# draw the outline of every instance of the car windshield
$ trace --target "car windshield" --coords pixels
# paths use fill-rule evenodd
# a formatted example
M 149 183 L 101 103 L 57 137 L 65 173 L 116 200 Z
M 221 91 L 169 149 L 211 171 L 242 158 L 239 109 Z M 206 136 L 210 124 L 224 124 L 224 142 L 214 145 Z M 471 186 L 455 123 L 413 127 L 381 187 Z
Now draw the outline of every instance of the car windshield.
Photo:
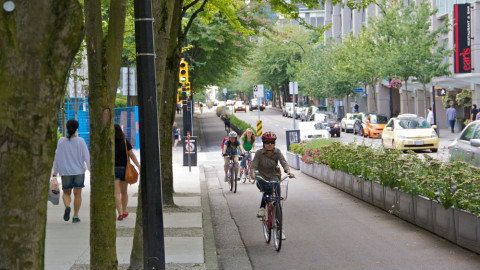
M 242 101 L 238 101 L 234 104 L 237 105 L 242 105 L 245 103 Z
M 326 128 L 324 124 L 319 122 L 317 124 L 316 122 L 314 126 L 316 130 L 325 130 Z
M 361 115 L 350 115 L 346 118 L 349 120 L 361 119 Z
M 399 127 L 403 129 L 421 129 L 430 128 L 430 126 L 426 120 L 422 118 L 406 118 L 402 119 L 399 119 L 398 122 L 398 126 L 396 127 Z
M 386 124 L 388 122 L 388 118 L 386 116 L 382 115 L 371 115 L 371 120 L 369 121 L 373 124 Z

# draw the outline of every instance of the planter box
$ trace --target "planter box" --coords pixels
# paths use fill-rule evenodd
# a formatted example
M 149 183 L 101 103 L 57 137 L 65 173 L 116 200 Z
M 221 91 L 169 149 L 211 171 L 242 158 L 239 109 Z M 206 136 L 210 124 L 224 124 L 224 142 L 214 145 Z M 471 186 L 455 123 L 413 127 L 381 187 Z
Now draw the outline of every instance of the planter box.
M 415 224 L 415 214 L 414 209 L 413 196 L 400 190 L 397 191 L 398 212 L 398 216 L 403 219 L 414 224 Z
M 328 184 L 329 184 L 329 175 L 332 170 L 331 169 L 328 165 L 323 165 L 324 168 L 322 172 L 322 176 L 320 180 L 325 183 Z
M 376 182 L 372 182 L 372 197 L 373 205 L 374 205 L 382 209 L 385 209 L 385 201 L 384 186 L 381 184 Z
M 453 242 L 456 242 L 455 219 L 454 218 L 454 208 L 445 209 L 442 204 L 436 201 L 432 201 L 433 225 L 434 233 L 444 238 Z
M 342 171 L 338 170 L 336 172 L 336 188 L 341 190 L 344 191 L 345 187 L 344 180 L 346 176 L 346 173 Z
M 362 199 L 363 189 L 363 183 L 364 181 L 362 179 L 355 177 L 352 176 L 352 195 L 360 199 Z
M 385 210 L 391 213 L 393 213 L 396 211 L 398 211 L 397 198 L 397 191 L 398 189 L 396 188 L 392 190 L 390 187 L 384 187 L 385 205 Z
M 468 212 L 459 209 L 455 209 L 454 212 L 455 223 L 456 241 L 459 245 L 480 254 L 480 223 L 478 218 L 474 215 Z
M 415 219 L 415 224 L 429 231 L 434 232 L 433 227 L 433 219 L 432 202 L 429 198 L 422 196 L 419 195 L 414 197 Z
M 296 170 L 300 169 L 300 159 L 298 155 L 293 153 L 287 152 L 286 153 L 286 158 L 288 165 L 292 168 L 296 169 Z
M 314 163 L 313 173 L 314 175 L 313 177 L 319 180 L 322 178 L 323 170 L 323 166 L 320 164 Z
M 334 187 L 336 187 L 336 172 L 338 171 L 335 171 L 331 170 L 328 175 L 328 184 Z
M 372 186 L 372 182 L 370 181 L 365 181 L 364 179 L 363 183 L 362 192 L 362 199 L 366 202 L 373 204 Z
M 354 179 L 353 175 L 352 175 L 348 173 L 344 173 L 344 191 L 349 194 L 352 195 L 353 195 L 353 183 Z
M 301 172 L 306 174 L 310 176 L 313 176 L 313 164 L 308 164 L 304 162 L 301 162 L 300 164 L 300 168 Z

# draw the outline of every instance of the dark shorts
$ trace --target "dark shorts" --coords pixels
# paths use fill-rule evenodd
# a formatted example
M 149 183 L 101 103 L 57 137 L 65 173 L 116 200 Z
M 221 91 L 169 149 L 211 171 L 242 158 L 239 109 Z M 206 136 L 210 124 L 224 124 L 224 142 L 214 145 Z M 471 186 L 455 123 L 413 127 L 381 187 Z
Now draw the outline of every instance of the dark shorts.
M 79 175 L 75 175 L 61 176 L 62 184 L 62 190 L 70 190 L 73 188 L 81 188 L 85 187 L 84 185 L 84 181 L 85 175 L 83 174 Z
M 115 180 L 125 181 L 125 167 L 115 167 Z

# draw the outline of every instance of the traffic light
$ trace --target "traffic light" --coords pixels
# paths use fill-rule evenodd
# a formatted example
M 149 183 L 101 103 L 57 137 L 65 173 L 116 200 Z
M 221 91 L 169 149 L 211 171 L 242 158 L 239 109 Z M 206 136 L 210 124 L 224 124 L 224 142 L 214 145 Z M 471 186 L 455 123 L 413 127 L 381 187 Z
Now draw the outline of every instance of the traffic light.
M 190 83 L 188 82 L 185 84 L 186 92 L 187 97 L 191 95 L 191 92 Z
M 188 64 L 182 57 L 180 64 L 179 78 L 179 82 L 183 84 L 189 82 L 188 73 Z

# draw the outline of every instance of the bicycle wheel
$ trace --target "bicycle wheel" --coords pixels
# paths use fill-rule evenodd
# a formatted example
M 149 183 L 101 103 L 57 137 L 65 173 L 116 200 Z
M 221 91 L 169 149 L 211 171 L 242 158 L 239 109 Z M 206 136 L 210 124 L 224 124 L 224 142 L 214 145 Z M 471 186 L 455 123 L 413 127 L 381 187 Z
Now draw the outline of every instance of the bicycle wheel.
M 243 170 L 242 168 L 243 172 L 242 176 L 243 180 L 243 183 L 245 183 L 248 178 L 247 168 L 248 164 Z
M 233 192 L 236 193 L 237 189 L 237 172 L 236 168 L 233 168 L 234 172 L 234 176 L 232 186 L 233 184 Z
M 233 168 L 231 167 L 229 171 L 229 177 L 228 181 L 230 190 L 231 192 L 233 189 Z
M 277 202 L 273 207 L 273 230 L 274 242 L 275 248 L 277 252 L 280 251 L 282 242 L 282 211 L 281 204 Z
M 271 213 L 270 208 L 271 210 L 271 205 L 269 202 L 266 207 L 266 216 L 262 217 L 262 221 L 263 231 L 264 237 L 267 244 L 270 243 L 271 237 L 271 228 L 268 223 L 272 220 L 271 217 Z

